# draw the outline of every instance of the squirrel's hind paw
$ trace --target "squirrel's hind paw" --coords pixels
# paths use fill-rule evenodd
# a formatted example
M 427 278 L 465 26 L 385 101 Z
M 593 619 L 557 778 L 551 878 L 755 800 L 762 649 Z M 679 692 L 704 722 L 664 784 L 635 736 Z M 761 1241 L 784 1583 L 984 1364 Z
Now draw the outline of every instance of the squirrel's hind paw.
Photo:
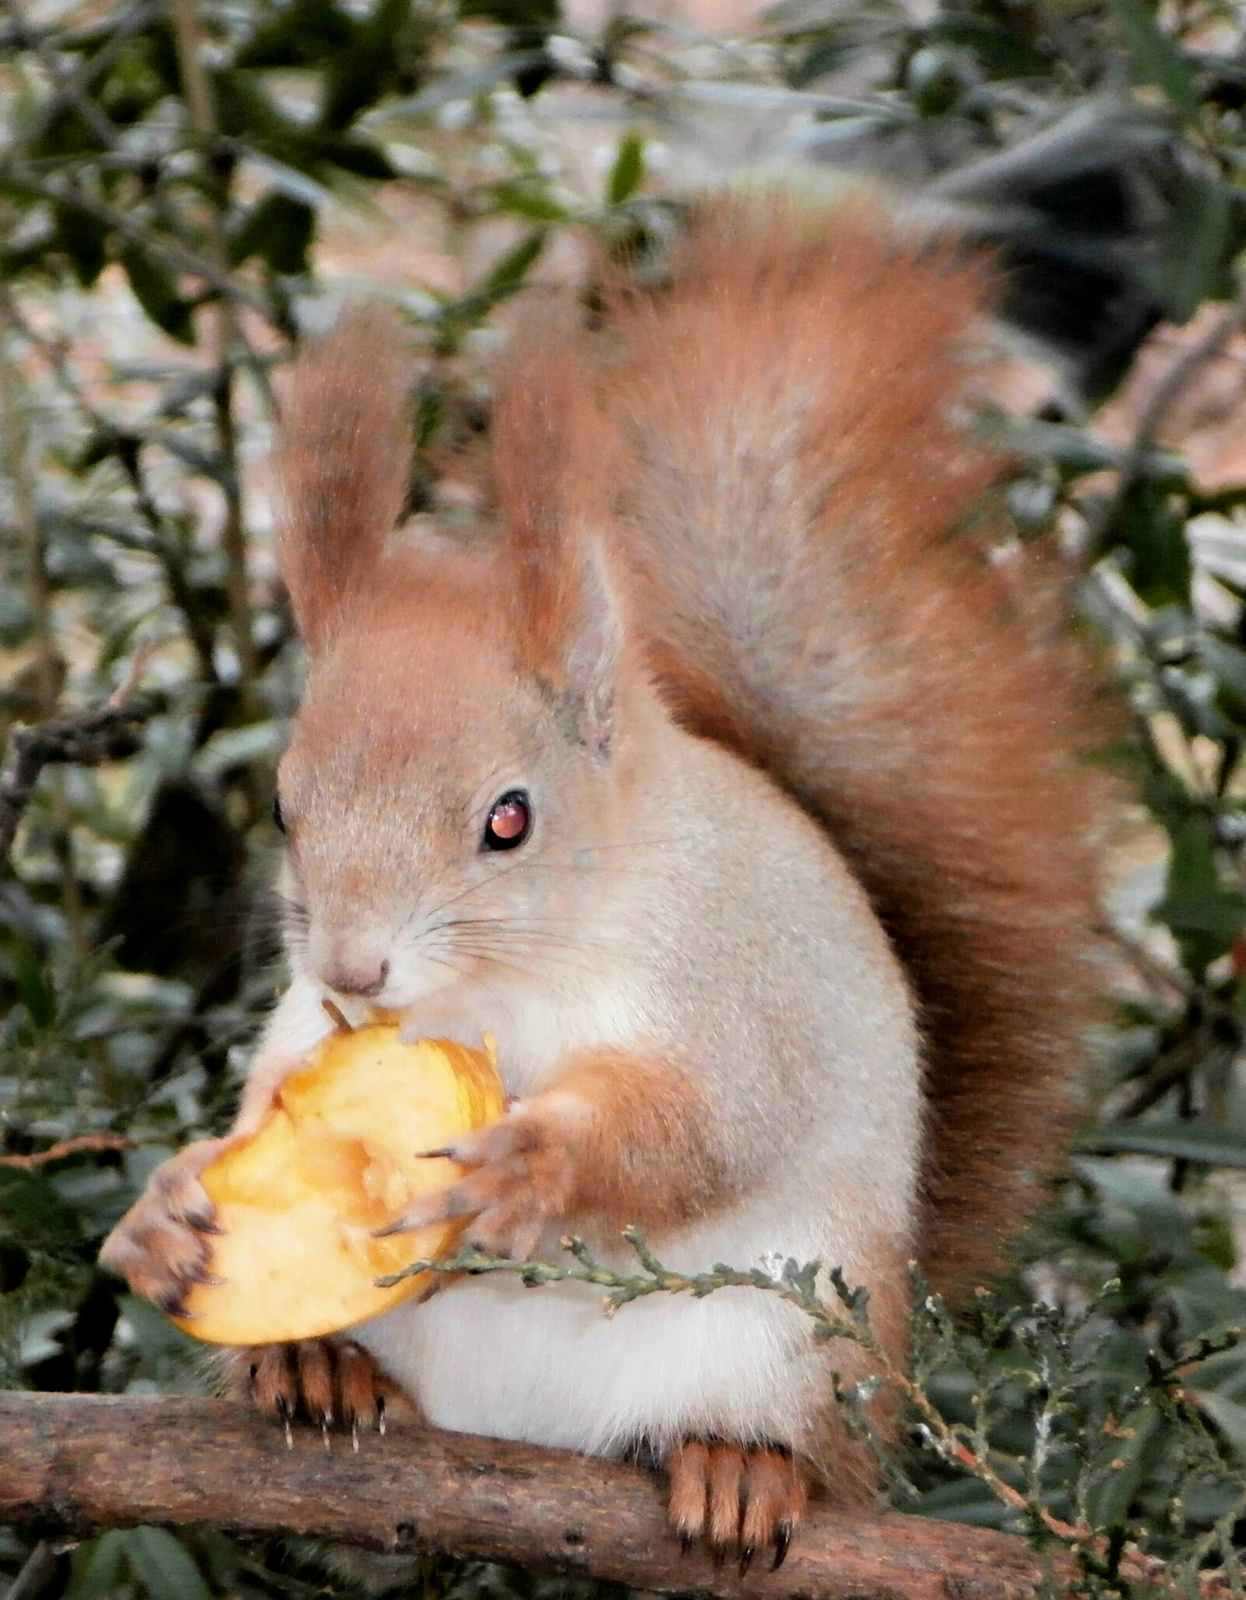
M 806 1468 L 783 1447 L 745 1447 L 712 1440 L 688 1439 L 669 1453 L 664 1463 L 669 1481 L 668 1517 L 685 1550 L 704 1539 L 717 1562 L 735 1551 L 743 1575 L 759 1551 L 773 1550 L 772 1569 L 782 1564 L 805 1508 L 808 1492 Z
M 384 1434 L 388 1423 L 403 1424 L 419 1420 L 418 1408 L 402 1388 L 388 1377 L 367 1351 L 354 1340 L 319 1339 L 251 1347 L 228 1352 L 225 1374 L 227 1388 L 237 1398 L 249 1398 L 267 1418 L 289 1425 L 296 1418 L 314 1423 L 327 1435 L 330 1428 L 349 1432 L 356 1440 L 361 1429 L 374 1429 Z

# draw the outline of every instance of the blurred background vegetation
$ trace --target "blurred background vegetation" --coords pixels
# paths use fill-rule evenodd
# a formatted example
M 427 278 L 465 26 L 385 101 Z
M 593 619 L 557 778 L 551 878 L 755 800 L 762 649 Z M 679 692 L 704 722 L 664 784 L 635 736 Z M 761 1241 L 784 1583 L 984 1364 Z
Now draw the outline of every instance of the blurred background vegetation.
M 1246 1119 L 1246 298 L 1246 35 L 1233 0 L 787 0 L 770 10 L 611 11 L 586 0 L 272 0 L 0 0 L 0 744 L 11 731 L 0 818 L 17 838 L 0 886 L 0 1383 L 33 1389 L 201 1392 L 189 1341 L 95 1265 L 99 1241 L 167 1153 L 224 1125 L 258 1020 L 283 983 L 271 882 L 273 771 L 298 695 L 299 658 L 273 562 L 264 470 L 277 368 L 347 297 L 368 288 L 403 310 L 420 360 L 411 512 L 456 515 L 460 492 L 436 471 L 444 449 L 488 428 L 489 362 L 526 290 L 584 282 L 603 252 L 657 275 L 689 192 L 748 168 L 827 188 L 850 174 L 881 174 L 920 213 L 995 248 L 1015 358 L 988 424 L 1006 433 L 1017 463 L 1008 492 L 1020 538 L 1048 541 L 1078 578 L 1082 626 L 1100 640 L 1106 688 L 1129 708 L 1117 760 L 1133 785 L 1103 937 L 1104 1014 L 1086 1129 L 1009 1279 L 965 1329 L 923 1312 L 917 1371 L 925 1390 L 990 1474 L 954 1472 L 935 1451 L 897 1474 L 897 1502 L 931 1514 L 1041 1529 L 1044 1514 L 1105 1532 L 1086 1582 L 1120 1588 L 1113 1552 L 1134 1538 L 1184 1571 L 1227 1562 L 1246 1531 Z M 0 1594 L 20 1571 L 31 1595 L 202 1600 L 214 1594 L 301 1596 L 358 1582 L 468 1595 L 543 1587 L 528 1576 L 448 1563 L 333 1577 L 314 1551 L 139 1529 L 51 1552 L 0 1529 Z M 56 741 L 28 728 L 97 713 L 24 794 L 22 777 Z

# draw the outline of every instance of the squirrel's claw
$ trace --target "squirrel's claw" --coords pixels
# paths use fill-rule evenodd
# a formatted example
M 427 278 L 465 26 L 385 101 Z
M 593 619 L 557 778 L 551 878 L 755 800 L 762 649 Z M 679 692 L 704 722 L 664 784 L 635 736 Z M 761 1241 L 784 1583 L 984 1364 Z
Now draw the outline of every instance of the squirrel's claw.
M 200 1181 L 200 1174 L 219 1149 L 221 1141 L 207 1140 L 191 1144 L 155 1170 L 144 1193 L 111 1232 L 101 1251 L 101 1259 L 108 1268 L 125 1278 L 133 1292 L 148 1300 L 172 1317 L 186 1319 L 186 1299 L 193 1285 L 218 1282 L 211 1269 L 211 1238 L 220 1234 L 213 1207 Z
M 804 1467 L 783 1447 L 746 1447 L 715 1441 L 688 1439 L 668 1455 L 665 1465 L 669 1480 L 668 1517 L 685 1553 L 698 1541 L 704 1541 L 717 1565 L 735 1548 L 742 1577 L 748 1570 L 758 1550 L 773 1547 L 772 1571 L 783 1563 L 808 1498 Z
M 391 1223 L 382 1228 L 373 1231 L 373 1237 L 383 1238 L 406 1232 L 435 1226 L 441 1223 L 473 1215 L 480 1209 L 467 1194 L 462 1192 L 462 1185 L 455 1185 L 426 1198 L 410 1207 Z
M 497 1122 L 434 1154 L 446 1154 L 469 1169 L 458 1182 L 415 1203 L 374 1236 L 383 1237 L 471 1217 L 467 1242 L 490 1254 L 526 1260 L 536 1251 L 546 1227 L 564 1220 L 574 1188 L 575 1160 L 559 1110 L 543 1105 L 541 1096 L 516 1105 Z
M 249 1398 L 266 1417 L 288 1429 L 294 1419 L 305 1419 L 318 1426 L 327 1445 L 331 1431 L 348 1433 L 356 1450 L 361 1429 L 385 1433 L 388 1418 L 401 1422 L 419 1420 L 417 1407 L 407 1394 L 387 1376 L 365 1349 L 353 1340 L 318 1339 L 232 1351 L 224 1359 L 226 1387 L 240 1398 Z

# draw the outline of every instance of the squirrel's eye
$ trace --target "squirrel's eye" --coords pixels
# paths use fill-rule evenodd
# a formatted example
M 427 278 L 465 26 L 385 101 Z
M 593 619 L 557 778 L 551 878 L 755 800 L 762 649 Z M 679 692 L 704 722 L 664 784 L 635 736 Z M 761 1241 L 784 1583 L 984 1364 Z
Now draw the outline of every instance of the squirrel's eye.
M 524 842 L 531 829 L 531 807 L 528 794 L 520 789 L 505 792 L 491 807 L 485 826 L 482 847 L 487 850 L 506 850 L 515 848 Z
M 275 793 L 273 797 L 271 812 L 273 822 L 279 831 L 285 835 L 286 829 L 282 813 L 279 795 Z

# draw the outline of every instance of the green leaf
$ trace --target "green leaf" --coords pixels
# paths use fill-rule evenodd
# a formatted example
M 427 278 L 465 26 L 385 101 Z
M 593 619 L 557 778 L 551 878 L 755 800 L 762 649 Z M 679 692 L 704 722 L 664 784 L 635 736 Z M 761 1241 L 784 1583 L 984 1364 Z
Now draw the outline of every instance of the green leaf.
M 94 1540 L 83 1542 L 74 1550 L 69 1581 L 62 1600 L 111 1600 L 120 1585 L 126 1550 L 127 1532 L 113 1529 Z
M 1246 652 L 1238 646 L 1209 634 L 1204 634 L 1199 641 L 1199 651 L 1204 661 L 1241 710 L 1246 711 Z
M 460 0 L 459 13 L 462 18 L 485 17 L 526 35 L 540 35 L 557 24 L 559 17 L 558 0 Z
M 236 55 L 235 65 L 244 68 L 275 68 L 316 65 L 348 47 L 357 36 L 358 26 L 347 13 L 332 0 L 289 0 L 288 4 L 278 7 L 255 8 L 253 14 L 264 19 Z
M 904 1507 L 913 1514 L 985 1527 L 1002 1527 L 1009 1517 L 1009 1511 L 986 1484 L 975 1478 L 964 1478 L 929 1489 L 918 1500 Z
M 1154 914 L 1168 926 L 1180 944 L 1187 969 L 1199 973 L 1234 946 L 1246 925 L 1246 903 L 1240 893 L 1232 890 L 1220 890 L 1199 896 L 1167 895 Z
M 1192 1394 L 1198 1407 L 1213 1423 L 1242 1463 L 1246 1465 L 1246 1407 L 1219 1394 L 1193 1390 Z
M 1110 0 L 1122 39 L 1132 59 L 1138 78 L 1160 88 L 1183 115 L 1191 119 L 1197 115 L 1199 107 L 1192 67 L 1177 45 L 1160 29 L 1152 11 L 1140 0 Z
M 187 345 L 195 344 L 195 334 L 189 306 L 178 293 L 175 282 L 165 267 L 148 252 L 128 243 L 120 252 L 120 258 L 135 296 L 144 311 L 155 324 L 177 341 Z
M 67 204 L 56 206 L 56 233 L 53 247 L 68 256 L 79 283 L 84 289 L 93 285 L 106 264 L 107 229 L 103 223 L 76 207 Z
M 45 1250 L 61 1250 L 77 1244 L 82 1236 L 76 1212 L 60 1196 L 50 1180 L 42 1172 L 0 1167 L 0 1236 L 18 1243 Z
M 219 731 L 206 741 L 194 758 L 193 771 L 201 778 L 218 779 L 225 774 L 275 760 L 288 738 L 288 725 L 274 720 L 265 720 Z
M 1108 1125 L 1088 1130 L 1080 1136 L 1079 1145 L 1085 1149 L 1138 1153 L 1165 1159 L 1194 1161 L 1213 1166 L 1246 1169 L 1246 1129 L 1235 1130 L 1222 1124 L 1196 1120 L 1167 1120 Z
M 326 64 L 321 101 L 321 124 L 327 128 L 344 129 L 362 112 L 378 102 L 397 81 L 400 63 L 396 46 L 402 38 L 403 28 L 411 13 L 410 0 L 379 0 L 354 42 L 331 56 Z
M 1214 1214 L 1198 1218 L 1196 1225 L 1199 1250 L 1212 1265 L 1227 1273 L 1232 1271 L 1237 1263 L 1237 1250 L 1233 1223 L 1228 1217 Z
M 309 150 L 316 161 L 329 163 L 357 177 L 384 181 L 396 176 L 394 168 L 380 147 L 360 137 L 332 133 L 324 134 L 317 132 L 309 137 Z
M 960 48 L 971 50 L 981 64 L 993 73 L 1008 77 L 1031 76 L 1047 70 L 1051 64 L 1048 58 L 1016 33 L 973 16 L 945 15 L 932 22 L 925 32 L 929 38 Z
M 324 72 L 320 121 L 323 127 L 341 131 L 347 128 L 357 115 L 380 97 L 387 64 L 386 53 L 367 40 L 360 40 L 329 59 Z
M 506 253 L 475 291 L 475 297 L 491 306 L 520 288 L 545 246 L 545 227 L 535 227 L 514 248 Z
M 621 205 L 635 193 L 643 180 L 645 171 L 644 140 L 637 134 L 628 134 L 620 142 L 618 152 L 607 182 L 607 203 L 612 206 Z
M 1217 178 L 1201 174 L 1186 176 L 1179 187 L 1165 230 L 1164 248 L 1155 277 L 1156 291 L 1170 318 L 1178 323 L 1188 321 L 1204 300 L 1222 288 L 1226 257 L 1230 253 L 1234 218 L 1234 201 L 1231 189 Z
M 281 193 L 269 193 L 252 208 L 232 242 L 230 252 L 231 261 L 235 266 L 255 255 L 260 256 L 273 272 L 290 276 L 305 274 L 309 269 L 309 250 L 315 228 L 315 213 L 306 203 Z
M 1146 1455 L 1147 1447 L 1160 1430 L 1160 1418 L 1152 1411 L 1130 1417 L 1129 1438 L 1109 1440 L 1107 1447 L 1107 1460 L 1087 1499 L 1095 1529 L 1110 1529 L 1125 1525 L 1134 1498 L 1144 1477 L 1147 1465 Z
M 548 61 L 543 49 L 520 51 L 505 51 L 469 71 L 442 75 L 415 94 L 391 102 L 369 114 L 368 127 L 373 130 L 395 123 L 416 121 L 454 100 L 472 100 L 514 75 L 539 67 Z
M 1170 828 L 1171 850 L 1167 880 L 1167 895 L 1183 898 L 1195 898 L 1216 893 L 1221 883 L 1215 850 L 1215 842 L 1208 821 L 1200 816 L 1187 816 L 1177 820 Z
M 26 939 L 18 937 L 11 947 L 12 976 L 16 983 L 20 999 L 36 1028 L 41 1031 L 51 1028 L 57 1017 L 57 1000 L 56 991 L 46 962 L 33 945 Z
M 1188 604 L 1192 574 L 1192 565 L 1184 521 L 1168 494 L 1151 484 L 1139 483 L 1127 494 L 1112 525 L 1111 533 L 1128 551 L 1131 557 L 1129 574 L 1134 587 L 1144 601 L 1155 607 L 1169 603 Z
M 153 1600 L 213 1600 L 206 1581 L 184 1546 L 167 1529 L 141 1525 L 125 1534 L 125 1552 L 135 1576 Z
M 569 220 L 570 212 L 550 195 L 544 185 L 528 180 L 497 185 L 492 191 L 494 209 L 500 213 L 521 216 L 536 222 L 557 222 Z
M 1210 820 L 1201 816 L 1184 816 L 1169 824 L 1172 844 L 1165 895 L 1151 915 L 1169 927 L 1181 947 L 1183 960 L 1189 971 L 1197 973 L 1232 948 L 1246 925 L 1246 900 L 1238 890 L 1222 887 Z
M 1062 476 L 1067 480 L 1090 473 L 1114 469 L 1120 465 L 1120 448 L 1088 431 L 1068 425 L 1031 419 L 1016 423 L 1011 418 L 1002 420 L 1000 431 L 1005 448 L 1039 459 L 1050 457 L 1061 470 Z

